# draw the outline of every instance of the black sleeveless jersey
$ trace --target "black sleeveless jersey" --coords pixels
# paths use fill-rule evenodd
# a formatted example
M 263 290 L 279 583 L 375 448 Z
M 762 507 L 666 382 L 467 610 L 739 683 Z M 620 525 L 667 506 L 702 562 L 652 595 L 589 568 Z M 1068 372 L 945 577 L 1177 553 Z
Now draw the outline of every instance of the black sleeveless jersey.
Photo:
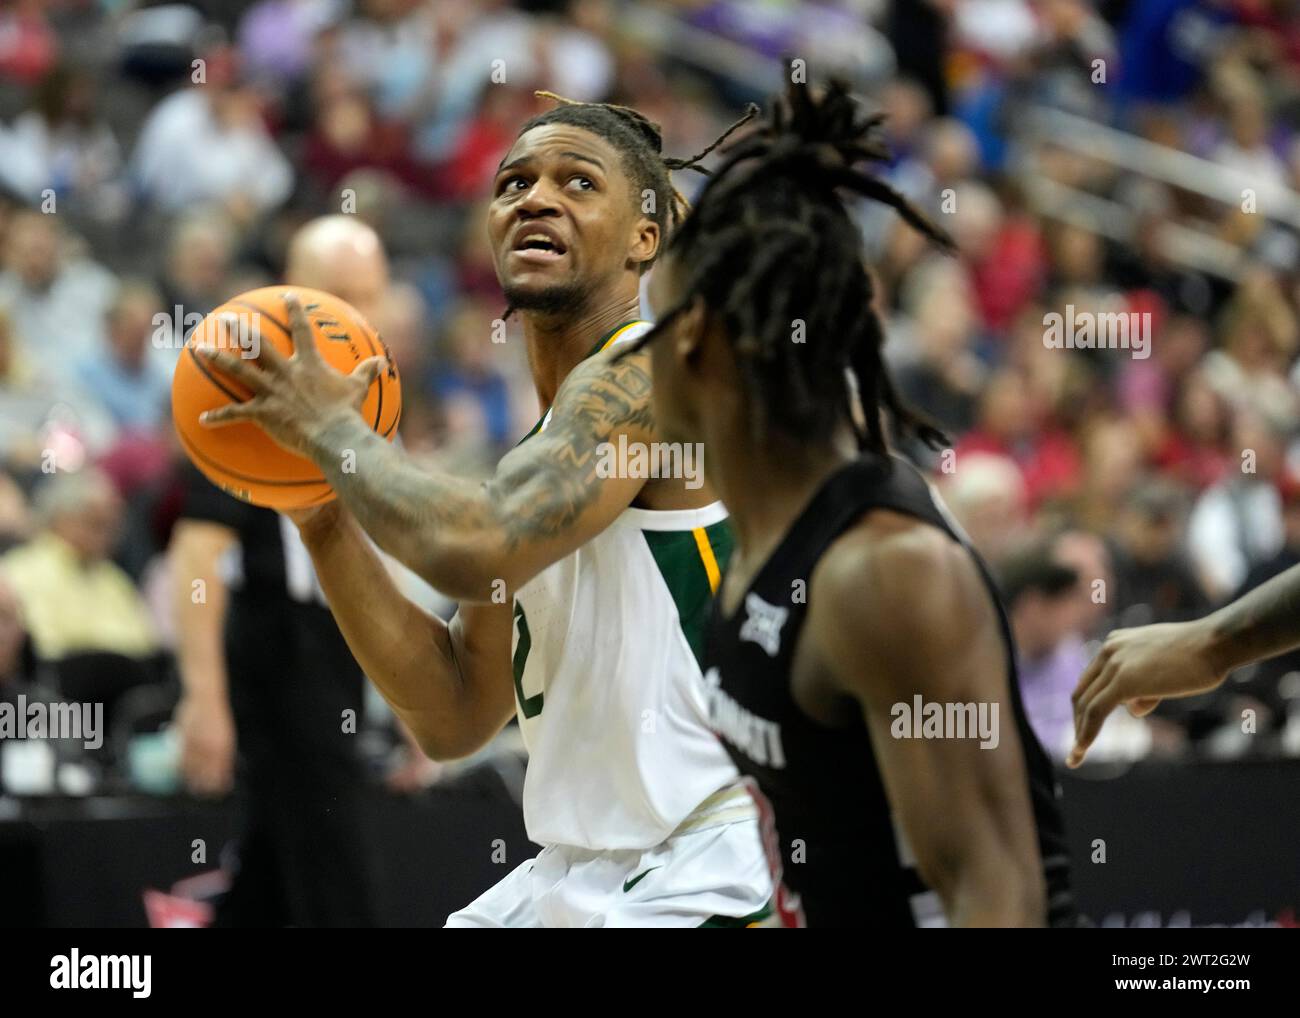
M 756 577 L 730 620 L 715 600 L 704 660 L 711 723 L 741 771 L 753 778 L 775 819 L 776 835 L 768 834 L 770 854 L 779 846 L 781 876 L 791 918 L 815 926 L 863 924 L 902 926 L 941 925 L 946 921 L 937 895 L 922 882 L 901 832 L 894 824 L 866 725 L 860 714 L 849 727 L 833 728 L 812 719 L 796 704 L 791 691 L 791 666 L 808 607 L 805 597 L 794 596 L 806 583 L 829 545 L 873 508 L 891 509 L 935 526 L 971 550 L 934 501 L 925 478 L 903 459 L 867 454 L 835 472 L 819 490 Z M 1068 855 L 1052 766 L 1027 722 L 1019 694 L 1011 630 L 992 580 L 982 561 L 971 551 L 996 607 L 1009 664 L 1006 678 L 1016 729 L 1023 747 L 1048 897 L 1049 922 L 1072 926 L 1078 918 L 1070 883 Z

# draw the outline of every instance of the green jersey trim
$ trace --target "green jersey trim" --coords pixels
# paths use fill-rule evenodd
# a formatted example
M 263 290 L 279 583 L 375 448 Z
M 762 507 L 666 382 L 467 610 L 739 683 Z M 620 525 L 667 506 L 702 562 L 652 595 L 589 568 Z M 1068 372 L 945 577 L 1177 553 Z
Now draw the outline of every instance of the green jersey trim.
M 734 546 L 734 535 L 728 520 L 724 519 L 709 526 L 689 530 L 667 531 L 643 530 L 643 535 L 677 609 L 680 625 L 698 665 L 702 665 L 705 632 L 720 572 L 725 570 Z

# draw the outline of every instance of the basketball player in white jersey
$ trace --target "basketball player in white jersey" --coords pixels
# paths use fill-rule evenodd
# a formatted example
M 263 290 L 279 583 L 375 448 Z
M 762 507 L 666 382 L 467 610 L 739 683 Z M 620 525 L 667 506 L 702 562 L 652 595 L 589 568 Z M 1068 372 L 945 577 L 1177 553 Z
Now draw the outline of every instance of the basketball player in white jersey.
M 424 471 L 372 432 L 356 410 L 383 360 L 369 360 L 348 378 L 331 371 L 316 355 L 303 309 L 290 299 L 296 354 L 288 360 L 265 345 L 257 363 L 210 351 L 211 363 L 249 385 L 254 398 L 209 413 L 207 424 L 253 419 L 281 444 L 314 460 L 341 497 L 334 504 L 294 514 L 334 614 L 364 670 L 433 759 L 463 757 L 484 745 L 516 713 L 530 754 L 524 794 L 526 829 L 544 849 L 447 922 L 451 926 L 747 926 L 767 918 L 772 885 L 752 801 L 709 724 L 698 660 L 701 632 L 731 544 L 723 506 L 690 478 L 648 478 L 605 468 L 611 449 L 650 449 L 655 439 L 647 355 L 613 356 L 649 327 L 639 320 L 639 282 L 683 208 L 667 172 L 694 163 L 662 159 L 658 129 L 632 110 L 602 105 L 565 103 L 527 122 L 497 173 L 488 223 L 495 264 L 511 309 L 519 311 L 543 418 L 483 485 Z M 462 605 L 450 625 L 428 615 L 400 596 L 363 534 Z

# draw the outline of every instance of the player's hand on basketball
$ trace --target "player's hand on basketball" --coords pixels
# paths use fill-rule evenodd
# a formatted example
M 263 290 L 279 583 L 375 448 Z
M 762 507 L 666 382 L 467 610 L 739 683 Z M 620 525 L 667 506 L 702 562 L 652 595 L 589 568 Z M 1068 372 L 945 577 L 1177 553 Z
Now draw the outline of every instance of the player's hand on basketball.
M 1207 650 L 1209 633 L 1202 620 L 1194 622 L 1161 624 L 1113 631 L 1082 676 L 1073 695 L 1076 740 L 1066 762 L 1071 767 L 1079 766 L 1113 708 L 1124 704 L 1138 718 L 1149 713 L 1166 697 L 1190 696 L 1216 687 L 1225 676 L 1213 666 Z
M 182 777 L 188 790 L 199 796 L 223 796 L 233 788 L 236 736 L 232 713 L 229 704 L 219 697 L 187 696 L 182 698 L 176 709 L 175 720 L 180 736 L 181 757 L 180 764 Z
M 242 421 L 254 421 L 278 443 L 293 452 L 310 457 L 316 447 L 316 437 L 338 420 L 357 413 L 375 377 L 387 366 L 384 356 L 367 358 L 346 376 L 332 368 L 319 353 L 309 320 L 296 296 L 287 292 L 285 299 L 290 321 L 294 355 L 286 357 L 270 342 L 261 342 L 256 358 L 232 353 L 237 344 L 227 344 L 225 349 L 203 347 L 197 351 L 214 367 L 250 389 L 252 397 L 206 412 L 200 419 L 205 426 L 220 426 Z M 233 318 L 223 322 L 229 334 L 240 327 Z

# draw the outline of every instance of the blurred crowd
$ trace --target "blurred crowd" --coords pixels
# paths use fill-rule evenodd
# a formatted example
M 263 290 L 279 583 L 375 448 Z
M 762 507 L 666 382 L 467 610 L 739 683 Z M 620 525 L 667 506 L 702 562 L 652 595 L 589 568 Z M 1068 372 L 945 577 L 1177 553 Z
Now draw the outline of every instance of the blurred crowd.
M 493 170 L 523 121 L 550 104 L 533 91 L 632 105 L 663 126 L 666 154 L 699 152 L 743 107 L 779 86 L 783 57 L 803 57 L 812 78 L 836 71 L 885 114 L 892 159 L 880 172 L 952 233 L 961 253 L 945 257 L 865 200 L 855 210 L 869 247 L 899 388 L 952 436 L 950 451 L 906 450 L 931 469 L 952 510 L 1000 577 L 1020 648 L 1023 691 L 1040 738 L 1059 757 L 1070 732 L 1069 693 L 1099 638 L 1113 627 L 1194 617 L 1300 560 L 1300 260 L 1300 4 L 1289 0 L 685 0 L 627 3 L 610 0 L 276 0 L 141 4 L 124 0 L 8 0 L 0 4 L 0 699 L 29 688 L 70 692 L 73 656 L 109 654 L 150 676 L 166 673 L 174 636 L 167 611 L 165 550 L 176 513 L 179 452 L 169 423 L 169 376 L 187 328 L 229 296 L 281 277 L 287 240 L 308 219 L 336 212 L 359 216 L 381 235 L 393 273 L 374 314 L 403 377 L 402 443 L 415 456 L 461 472 L 484 471 L 533 424 L 537 412 L 520 341 L 491 342 L 502 308 L 482 219 Z M 1095 756 L 1300 753 L 1300 676 L 1286 658 L 1243 672 L 1218 695 L 1166 706 L 1144 722 L 1116 720 Z M 1044 321 L 1066 311 L 1147 315 L 1148 351 L 1049 348 Z
M 1196 617 L 1300 561 L 1300 404 L 1298 400 L 1300 206 L 1300 4 L 1262 0 L 1132 0 L 1126 3 L 974 1 L 945 5 L 942 75 L 894 79 L 880 93 L 896 153 L 890 179 L 950 229 L 962 251 L 956 260 L 933 256 L 904 228 L 875 233 L 877 267 L 886 286 L 892 358 L 905 394 L 937 417 L 954 441 L 947 455 L 912 450 L 932 465 L 950 506 L 1001 577 L 1021 655 L 1022 689 L 1041 741 L 1059 758 L 1072 734 L 1070 691 L 1108 629 Z M 1120 715 L 1109 726 L 1109 751 L 1117 756 L 1205 754 L 1217 758 L 1300 750 L 1300 677 L 1294 656 L 1242 671 L 1217 695 L 1164 706 L 1144 724 Z M 1112 316 L 1143 332 L 1145 347 L 1069 349 L 1050 341 L 1048 323 Z

